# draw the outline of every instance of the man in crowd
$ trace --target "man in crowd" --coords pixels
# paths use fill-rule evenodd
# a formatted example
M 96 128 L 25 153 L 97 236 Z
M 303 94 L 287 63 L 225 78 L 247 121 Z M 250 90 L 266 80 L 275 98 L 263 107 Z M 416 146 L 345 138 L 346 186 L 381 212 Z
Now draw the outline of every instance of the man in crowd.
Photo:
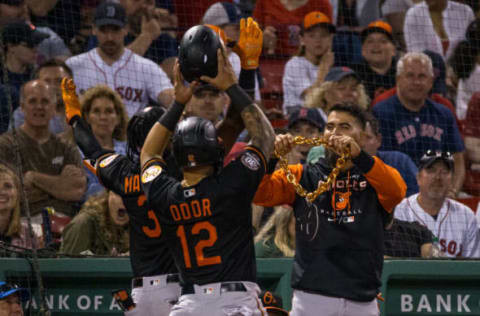
M 166 106 L 171 103 L 173 90 L 170 80 L 162 69 L 155 63 L 134 53 L 124 46 L 124 39 L 127 34 L 127 19 L 125 9 L 117 3 L 103 2 L 96 8 L 94 33 L 97 37 L 99 46 L 85 53 L 68 59 L 66 63 L 72 69 L 77 89 L 77 93 L 81 94 L 90 88 L 98 84 L 106 84 L 116 91 L 121 95 L 126 107 L 129 116 L 142 109 L 152 100 Z
M 367 93 L 372 101 L 377 95 L 395 86 L 395 75 L 396 67 L 395 48 L 392 35 L 392 28 L 388 23 L 381 21 L 376 21 L 369 24 L 367 28 L 361 33 L 362 47 L 362 54 L 363 58 L 362 62 L 351 66 L 359 76 L 366 89 Z
M 397 83 L 397 94 L 377 104 L 373 109 L 374 114 L 380 122 L 380 132 L 382 136 L 382 143 L 381 150 L 397 150 L 405 153 L 418 165 L 423 153 L 430 149 L 453 153 L 455 172 L 449 196 L 454 198 L 461 189 L 465 176 L 464 153 L 464 144 L 452 112 L 447 108 L 427 98 L 432 87 L 434 76 L 431 59 L 424 53 L 415 52 L 404 55 L 398 62 L 396 79 Z
M 196 116 L 204 118 L 209 120 L 215 124 L 220 120 L 225 109 L 228 103 L 228 98 L 225 93 L 219 90 L 214 86 L 208 84 L 204 84 L 199 86 L 194 89 L 192 97 L 186 106 L 185 113 L 189 116 Z
M 62 141 L 49 130 L 49 122 L 55 114 L 55 109 L 57 104 L 55 90 L 43 80 L 34 80 L 26 83 L 21 90 L 20 101 L 22 109 L 25 115 L 25 123 L 18 128 L 0 136 L 0 161 L 14 169 L 18 166 L 16 151 L 17 144 L 24 173 L 23 180 L 32 216 L 35 216 L 36 220 L 41 221 L 40 211 L 48 205 L 54 208 L 57 215 L 61 214 L 71 216 L 75 215 L 76 209 L 75 202 L 81 201 L 86 188 L 86 178 L 84 174 L 80 156 L 76 148 Z
M 27 301 L 30 296 L 28 290 L 19 287 L 13 284 L 2 281 L 0 281 L 0 316 L 23 316 L 24 314 L 23 309 L 21 303 Z
M 420 160 L 419 171 L 417 177 L 420 192 L 404 199 L 395 209 L 395 218 L 411 222 L 416 221 L 430 230 L 438 240 L 440 250 L 446 257 L 480 257 L 480 236 L 476 219 L 473 211 L 463 204 L 447 197 L 455 170 L 453 157 L 449 152 L 427 151 Z

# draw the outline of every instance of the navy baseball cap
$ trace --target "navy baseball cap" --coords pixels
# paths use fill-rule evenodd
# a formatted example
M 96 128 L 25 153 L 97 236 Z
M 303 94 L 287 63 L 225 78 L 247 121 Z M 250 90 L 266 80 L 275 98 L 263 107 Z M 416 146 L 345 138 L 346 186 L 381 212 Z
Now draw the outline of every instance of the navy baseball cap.
M 4 4 L 12 6 L 18 6 L 24 4 L 25 0 L 0 0 L 0 4 Z
M 0 299 L 3 299 L 13 294 L 18 293 L 20 300 L 23 302 L 27 301 L 30 297 L 30 294 L 28 290 L 24 288 L 19 287 L 18 285 L 9 283 L 2 281 L 0 281 Z
M 111 2 L 102 2 L 96 9 L 94 22 L 97 27 L 108 25 L 114 25 L 123 28 L 127 23 L 127 18 L 125 9 L 121 5 L 117 3 Z
M 440 161 L 444 162 L 449 169 L 449 170 L 453 170 L 454 166 L 454 160 L 452 154 L 449 152 L 436 151 L 432 150 L 428 150 L 420 159 L 419 164 L 419 170 L 426 168 L 428 168 L 434 164 L 435 162 Z
M 49 34 L 44 33 L 37 30 L 34 26 L 27 23 L 23 21 L 14 21 L 4 26 L 3 31 L 3 40 L 5 44 L 15 44 L 26 43 L 29 47 L 34 47 L 41 43 L 44 40 L 49 37 Z
M 293 111 L 289 116 L 287 128 L 289 129 L 297 123 L 301 121 L 304 121 L 309 123 L 323 131 L 325 123 L 319 112 L 317 108 L 308 108 L 302 107 Z
M 330 81 L 337 82 L 341 80 L 346 77 L 351 76 L 355 77 L 356 79 L 360 81 L 360 79 L 356 73 L 355 73 L 351 68 L 343 66 L 341 67 L 332 67 L 328 73 L 324 80 L 325 82 Z
M 208 90 L 216 93 L 220 93 L 220 90 L 216 87 L 210 84 L 206 83 L 202 83 L 196 87 L 195 88 L 193 92 L 194 95 L 196 95 L 205 90 Z

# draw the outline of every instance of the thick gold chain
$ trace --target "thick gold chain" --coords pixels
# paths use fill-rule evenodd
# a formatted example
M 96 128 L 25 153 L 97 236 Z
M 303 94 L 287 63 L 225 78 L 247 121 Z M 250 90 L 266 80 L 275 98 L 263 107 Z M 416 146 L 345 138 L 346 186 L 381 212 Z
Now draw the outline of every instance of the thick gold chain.
M 279 152 L 275 149 L 274 153 L 279 159 L 280 168 L 285 171 L 287 181 L 293 185 L 297 194 L 304 198 L 311 203 L 321 194 L 327 190 L 334 181 L 350 157 L 350 152 L 348 151 L 344 152 L 336 161 L 336 165 L 333 169 L 325 182 L 319 180 L 319 185 L 315 191 L 309 192 L 304 189 L 301 184 L 297 183 L 296 179 L 288 167 L 288 161 L 286 157 L 289 151 L 283 152 Z M 329 148 L 328 142 L 324 137 L 308 138 L 297 136 L 293 139 L 296 145 L 311 145 L 316 146 L 323 145 Z

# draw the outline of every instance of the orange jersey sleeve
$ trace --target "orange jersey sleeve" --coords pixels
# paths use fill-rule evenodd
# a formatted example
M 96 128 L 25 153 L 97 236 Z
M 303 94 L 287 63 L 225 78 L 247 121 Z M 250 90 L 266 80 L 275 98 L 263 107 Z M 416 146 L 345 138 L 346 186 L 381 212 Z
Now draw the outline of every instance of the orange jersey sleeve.
M 269 207 L 286 204 L 292 205 L 295 199 L 296 192 L 292 184 L 290 184 L 287 180 L 285 172 L 281 169 L 280 169 L 271 174 L 265 175 L 260 184 L 254 198 L 254 203 L 262 206 Z M 303 165 L 298 164 L 296 165 L 289 165 L 289 169 L 295 177 L 298 183 L 303 172 Z
M 373 186 L 377 193 L 378 199 L 387 212 L 391 213 L 396 205 L 400 203 L 405 196 L 407 187 L 402 177 L 396 169 L 386 164 L 380 159 L 374 156 L 375 161 L 372 168 L 365 174 L 368 182 Z

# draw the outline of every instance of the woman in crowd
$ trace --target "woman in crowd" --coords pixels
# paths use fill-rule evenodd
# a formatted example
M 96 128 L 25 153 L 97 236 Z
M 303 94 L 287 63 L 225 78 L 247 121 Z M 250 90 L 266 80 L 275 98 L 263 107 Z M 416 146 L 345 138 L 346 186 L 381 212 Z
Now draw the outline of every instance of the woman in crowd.
M 82 116 L 90 126 L 92 131 L 102 148 L 113 150 L 118 153 L 124 155 L 126 154 L 126 130 L 128 118 L 125 107 L 119 94 L 106 85 L 98 85 L 87 90 L 80 99 L 82 111 Z M 95 174 L 86 169 L 88 184 L 86 198 L 103 190 L 103 186 L 99 182 Z
M 29 236 L 27 223 L 21 219 L 20 194 L 20 186 L 18 178 L 13 171 L 4 165 L 0 163 L 0 241 L 4 242 L 13 246 L 26 248 L 32 248 L 32 244 L 30 236 Z M 41 237 L 36 234 L 36 247 L 43 247 L 43 243 Z M 10 256 L 2 246 L 0 249 L 0 257 L 5 256 Z M 40 228 L 39 225 L 35 231 L 33 232 L 38 232 Z M 14 247 L 10 250 L 15 251 Z
M 295 253 L 295 219 L 293 210 L 286 207 L 280 206 L 275 208 L 274 212 L 255 238 L 255 252 L 257 258 L 268 258 L 289 257 L 293 257 Z
M 322 84 L 325 77 L 334 63 L 334 56 L 331 50 L 333 37 L 335 31 L 335 27 L 326 15 L 318 11 L 314 11 L 306 15 L 302 24 L 301 37 L 301 44 L 298 54 L 290 59 L 286 64 L 282 83 L 283 87 L 284 97 L 283 109 L 286 114 L 290 114 L 294 110 L 304 104 L 304 97 L 309 91 Z
M 451 66 L 458 81 L 456 103 L 456 112 L 458 119 L 463 120 L 466 118 L 469 103 L 474 93 L 480 91 L 480 19 L 477 19 L 470 24 L 465 35 L 466 39 L 457 46 L 450 61 Z
M 363 85 L 355 72 L 349 68 L 345 67 L 335 67 L 330 70 L 322 84 L 308 92 L 305 98 L 305 107 L 312 108 L 317 108 L 321 110 L 322 116 L 326 122 L 326 116 L 330 108 L 337 103 L 350 102 L 357 103 L 363 109 L 368 109 L 370 104 L 370 100 Z
M 96 195 L 87 200 L 81 210 L 65 228 L 63 232 L 63 238 L 60 250 L 61 253 L 76 255 L 81 254 L 107 255 L 114 256 L 127 254 L 129 250 L 129 237 L 128 226 L 129 218 L 123 203 L 121 197 L 110 191 L 106 191 L 99 195 Z

